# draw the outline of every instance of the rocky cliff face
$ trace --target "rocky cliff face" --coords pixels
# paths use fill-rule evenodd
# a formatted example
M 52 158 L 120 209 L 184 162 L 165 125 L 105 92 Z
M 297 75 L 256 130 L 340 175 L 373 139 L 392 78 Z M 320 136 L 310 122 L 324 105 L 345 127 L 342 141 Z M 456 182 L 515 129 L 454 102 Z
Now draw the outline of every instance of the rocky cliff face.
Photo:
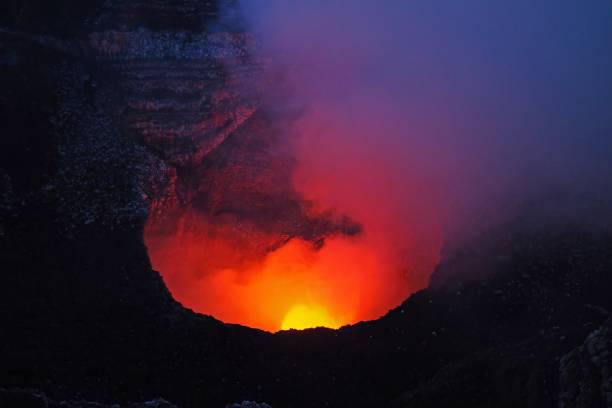
M 604 407 L 612 407 L 612 320 L 608 319 L 603 325 L 591 333 L 582 345 L 561 358 L 560 363 L 560 397 L 559 406 L 563 408 Z
M 222 230 L 226 241 L 243 242 L 239 254 L 253 259 L 258 258 L 296 236 L 315 242 L 330 232 L 353 233 L 359 228 L 347 220 L 321 216 L 314 218 L 308 215 L 308 206 L 291 188 L 292 159 L 275 153 L 280 130 L 261 105 L 257 97 L 260 63 L 248 54 L 254 45 L 251 36 L 239 30 L 239 18 L 231 19 L 231 2 L 221 4 L 189 2 L 179 4 L 163 2 L 106 2 L 83 42 L 84 53 L 102 74 L 106 87 L 112 86 L 120 96 L 115 104 L 114 119 L 122 135 L 147 152 L 149 164 L 149 179 L 142 184 L 151 211 L 147 227 L 151 247 L 179 228 L 202 228 L 202 222 L 213 230 Z M 217 18 L 220 7 L 224 10 L 222 19 Z
M 59 160 L 61 184 L 71 186 L 62 194 L 63 212 L 79 225 L 104 218 L 111 223 L 116 216 L 140 221 L 149 209 L 147 231 L 152 247 L 186 225 L 201 229 L 203 223 L 216 231 L 223 231 L 225 241 L 243 242 L 239 249 L 242 258 L 257 259 L 296 236 L 315 242 L 331 232 L 353 234 L 360 228 L 347 219 L 330 216 L 310 216 L 307 204 L 293 191 L 290 178 L 293 164 L 291 157 L 275 154 L 280 128 L 271 119 L 257 97 L 259 63 L 249 55 L 253 42 L 249 35 L 240 30 L 240 16 L 231 16 L 233 2 L 125 2 L 105 1 L 98 4 L 78 21 L 80 28 L 70 35 L 58 28 L 42 34 L 21 22 L 35 18 L 36 5 L 15 6 L 13 19 L 4 31 L 6 46 L 31 47 L 55 53 L 55 60 L 70 59 L 49 67 L 60 88 L 52 91 L 62 100 L 53 116 L 54 132 L 61 135 Z M 129 196 L 110 185 L 121 170 L 130 176 L 123 180 Z M 23 21 L 18 16 L 29 14 Z

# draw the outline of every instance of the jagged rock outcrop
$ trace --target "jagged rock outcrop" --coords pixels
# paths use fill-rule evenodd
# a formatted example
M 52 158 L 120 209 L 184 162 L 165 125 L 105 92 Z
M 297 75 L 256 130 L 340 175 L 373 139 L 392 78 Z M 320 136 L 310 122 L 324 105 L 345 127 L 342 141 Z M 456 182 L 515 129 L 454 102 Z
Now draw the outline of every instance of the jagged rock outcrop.
M 271 408 L 268 404 L 264 403 L 259 403 L 251 401 L 244 401 L 240 403 L 235 403 L 227 405 L 226 408 Z
M 212 231 L 223 230 L 227 241 L 248 243 L 240 247 L 241 257 L 258 259 L 296 235 L 316 243 L 330 233 L 358 233 L 359 227 L 347 219 L 330 214 L 313 216 L 309 214 L 308 204 L 293 190 L 291 176 L 293 163 L 292 158 L 275 154 L 281 129 L 258 99 L 260 63 L 250 53 L 254 46 L 252 36 L 240 30 L 239 15 L 232 16 L 232 2 L 210 3 L 187 1 L 177 4 L 161 1 L 149 3 L 107 1 L 92 24 L 84 45 L 86 55 L 94 61 L 106 88 L 110 81 L 124 99 L 116 102 L 114 117 L 123 135 L 146 150 L 149 164 L 150 179 L 142 185 L 151 212 L 147 228 L 148 234 L 162 237 L 185 226 L 209 224 Z M 193 21 L 206 18 L 208 24 L 194 25 Z M 143 18 L 136 17 L 137 9 Z
M 561 358 L 559 366 L 560 376 L 560 385 L 559 408 L 607 408 L 612 407 L 612 319 L 608 319 L 601 327 L 590 333 L 583 344 Z
M 161 398 L 137 403 L 118 404 L 114 403 L 102 403 L 93 401 L 81 400 L 69 400 L 57 401 L 50 399 L 43 393 L 37 390 L 13 388 L 9 389 L 0 388 L 0 406 L 8 408 L 177 408 L 176 406 Z
M 95 60 L 114 75 L 126 97 L 126 105 L 122 115 L 125 132 L 154 151 L 170 164 L 177 166 L 196 165 L 248 119 L 257 110 L 257 100 L 246 97 L 247 82 L 254 80 L 254 63 L 248 63 L 249 36 L 243 33 L 207 33 L 189 34 L 185 32 L 157 32 L 142 28 L 132 32 L 118 31 L 93 32 L 89 34 L 89 50 L 94 53 Z

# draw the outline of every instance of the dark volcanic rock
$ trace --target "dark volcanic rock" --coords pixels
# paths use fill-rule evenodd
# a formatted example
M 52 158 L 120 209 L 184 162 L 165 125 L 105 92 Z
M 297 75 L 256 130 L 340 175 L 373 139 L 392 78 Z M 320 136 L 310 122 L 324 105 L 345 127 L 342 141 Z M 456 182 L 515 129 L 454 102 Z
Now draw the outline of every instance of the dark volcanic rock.
M 240 21 L 228 19 L 231 2 L 222 3 L 185 1 L 180 3 L 131 1 L 127 2 L 107 2 L 94 22 L 82 46 L 101 76 L 99 87 L 114 87 L 123 99 L 114 102 L 116 109 L 112 114 L 118 129 L 147 153 L 150 164 L 149 181 L 142 184 L 151 212 L 147 229 L 154 235 L 178 229 L 189 213 L 211 225 L 234 233 L 227 239 L 252 243 L 242 251 L 257 259 L 296 235 L 317 243 L 326 233 L 355 233 L 359 228 L 347 219 L 330 216 L 308 216 L 308 205 L 293 191 L 291 179 L 292 159 L 276 155 L 279 129 L 272 126 L 272 122 L 257 98 L 260 63 L 248 54 L 254 43 L 249 34 L 236 30 Z M 216 16 L 220 8 L 224 10 L 222 19 L 216 20 L 212 30 L 208 24 L 193 25 L 194 21 Z
M 268 404 L 249 401 L 244 401 L 240 403 L 238 403 L 230 404 L 225 407 L 227 408 L 271 408 Z
M 36 408 L 48 408 L 50 404 L 46 396 L 42 393 L 36 390 L 20 389 L 6 389 L 0 388 L 0 406 L 7 407 Z
M 591 333 L 582 345 L 561 358 L 559 367 L 560 373 L 560 397 L 559 406 L 563 408 L 612 407 L 612 319 L 608 319 L 605 324 Z
M 155 399 L 140 403 L 114 404 L 108 404 L 90 401 L 81 400 L 57 401 L 51 400 L 43 393 L 36 390 L 12 388 L 14 389 L 4 389 L 0 388 L 0 406 L 8 408 L 123 408 L 176 408 L 176 406 L 163 399 Z

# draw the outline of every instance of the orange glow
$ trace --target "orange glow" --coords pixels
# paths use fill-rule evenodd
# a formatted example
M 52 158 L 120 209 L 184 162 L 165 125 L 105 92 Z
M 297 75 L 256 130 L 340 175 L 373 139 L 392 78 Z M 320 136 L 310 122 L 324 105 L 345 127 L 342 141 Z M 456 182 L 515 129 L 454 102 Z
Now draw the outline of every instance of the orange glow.
M 327 312 L 323 307 L 316 305 L 312 306 L 300 304 L 292 307 L 285 317 L 282 324 L 281 329 L 284 330 L 295 329 L 300 330 L 315 327 L 319 327 L 338 328 L 339 326 L 337 322 L 331 318 Z
M 440 181 L 437 176 L 421 177 L 423 160 L 392 146 L 381 146 L 373 135 L 393 133 L 385 121 L 372 121 L 356 127 L 350 125 L 358 120 L 353 114 L 350 120 L 322 109 L 303 116 L 290 131 L 291 150 L 295 156 L 295 166 L 273 170 L 291 172 L 291 186 L 285 194 L 297 194 L 303 201 L 301 210 L 307 216 L 284 219 L 279 224 L 269 213 L 257 219 L 231 213 L 215 215 L 214 211 L 178 208 L 146 223 L 145 239 L 153 267 L 160 272 L 173 296 L 185 306 L 203 314 L 208 314 L 228 323 L 237 323 L 273 332 L 286 328 L 304 328 L 316 326 L 337 327 L 380 317 L 428 283 L 430 274 L 438 261 L 442 239 L 443 208 L 433 204 L 443 202 L 439 197 Z M 340 217 L 345 216 L 361 226 L 361 232 L 355 235 L 328 232 L 326 236 L 316 236 L 315 243 L 283 232 L 283 223 L 294 223 L 290 229 L 295 235 L 304 219 L 324 219 L 330 213 Z M 264 194 L 270 189 L 279 194 L 277 181 L 265 171 L 243 185 L 233 179 L 215 181 L 220 184 L 228 182 L 228 191 L 255 189 Z M 248 195 L 235 197 L 231 198 L 249 200 Z M 266 220 L 272 224 L 268 230 Z M 435 165 L 436 171 L 444 172 Z
M 366 234 L 355 236 L 336 235 L 327 237 L 322 248 L 295 237 L 262 258 L 249 259 L 249 249 L 231 235 L 231 229 L 215 229 L 193 214 L 184 214 L 180 225 L 188 225 L 169 234 L 157 233 L 151 224 L 147 225 L 145 237 L 154 268 L 161 272 L 168 287 L 177 300 L 187 307 L 230 323 L 237 323 L 274 332 L 283 329 L 301 329 L 320 326 L 334 328 L 364 320 L 377 318 L 402 301 L 408 294 L 424 285 L 424 281 L 410 282 L 404 272 L 393 268 L 397 262 L 385 248 L 375 244 L 376 240 Z

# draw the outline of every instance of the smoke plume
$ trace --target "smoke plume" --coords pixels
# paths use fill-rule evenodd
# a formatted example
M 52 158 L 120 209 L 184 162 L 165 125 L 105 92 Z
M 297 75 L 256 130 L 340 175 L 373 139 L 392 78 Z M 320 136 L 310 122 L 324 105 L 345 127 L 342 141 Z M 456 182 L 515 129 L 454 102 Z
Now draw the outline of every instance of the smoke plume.
M 280 147 L 296 160 L 291 182 L 315 215 L 331 212 L 350 218 L 362 227 L 359 235 L 331 235 L 317 249 L 296 238 L 271 255 L 248 276 L 253 283 L 237 283 L 230 271 L 215 277 L 216 293 L 228 292 L 210 308 L 228 310 L 229 298 L 253 298 L 249 308 L 263 307 L 267 320 L 241 319 L 249 324 L 278 329 L 285 314 L 296 305 L 325 306 L 331 326 L 377 317 L 426 284 L 444 243 L 452 234 L 478 228 L 510 214 L 520 204 L 551 192 L 609 191 L 612 153 L 612 3 L 602 0 L 583 2 L 564 0 L 493 2 L 485 0 L 452 1 L 284 0 L 241 0 L 239 5 L 246 27 L 256 37 L 255 57 L 262 62 L 263 105 L 285 126 Z M 256 302 L 275 291 L 284 293 L 274 302 Z M 285 280 L 302 280 L 295 287 Z

